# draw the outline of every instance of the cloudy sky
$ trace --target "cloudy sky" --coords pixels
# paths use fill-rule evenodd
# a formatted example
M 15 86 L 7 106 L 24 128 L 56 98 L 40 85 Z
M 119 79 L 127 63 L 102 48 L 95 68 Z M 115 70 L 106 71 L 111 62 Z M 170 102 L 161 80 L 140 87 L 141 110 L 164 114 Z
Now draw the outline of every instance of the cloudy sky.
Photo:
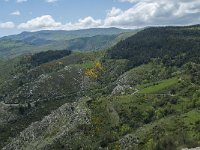
M 19 33 L 23 31 L 51 30 L 70 30 L 90 28 L 101 27 L 110 27 L 133 28 L 138 28 L 147 26 L 180 25 L 200 24 L 200 0 L 0 0 L 0 36 L 2 36 Z

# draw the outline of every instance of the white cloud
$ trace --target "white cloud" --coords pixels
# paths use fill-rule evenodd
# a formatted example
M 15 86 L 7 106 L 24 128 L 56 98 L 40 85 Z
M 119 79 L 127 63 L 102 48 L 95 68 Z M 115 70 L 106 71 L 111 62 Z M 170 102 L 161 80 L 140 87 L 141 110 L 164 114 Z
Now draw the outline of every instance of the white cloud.
M 102 21 L 100 20 L 96 20 L 91 17 L 90 16 L 83 19 L 79 19 L 78 22 L 73 23 L 71 22 L 64 24 L 63 24 L 60 22 L 56 22 L 53 18 L 52 16 L 48 15 L 43 15 L 45 16 L 38 17 L 30 20 L 24 23 L 19 24 L 18 27 L 19 29 L 36 30 L 48 29 L 49 30 L 56 30 L 60 29 L 65 30 L 80 29 L 89 28 L 98 27 L 102 25 Z
M 59 1 L 57 0 L 46 0 L 47 3 L 53 3 Z
M 115 17 L 123 13 L 123 11 L 121 9 L 113 7 L 107 14 L 107 17 Z
M 27 2 L 29 0 L 18 0 L 15 2 L 20 3 Z
M 14 11 L 16 12 L 12 12 L 11 15 L 17 16 L 21 15 L 20 11 Z
M 119 1 L 124 2 L 128 2 L 133 3 L 132 7 L 128 9 L 123 11 L 117 8 L 113 8 L 109 11 L 105 20 L 105 26 L 109 26 L 128 27 L 126 28 L 135 27 L 140 27 L 154 25 L 179 25 L 196 24 L 200 23 L 200 1 L 198 0 L 119 0 Z M 113 12 L 116 12 L 119 14 L 115 15 L 109 15 L 112 14 L 117 14 Z
M 1 23 L 0 21 L 0 29 L 10 29 L 15 27 L 15 24 L 12 22 L 7 22 Z
M 61 29 L 69 30 L 78 29 L 93 28 L 102 26 L 102 21 L 99 19 L 96 20 L 90 16 L 87 17 L 83 19 L 79 19 L 78 22 L 72 23 L 71 22 L 63 25 L 62 24 Z
M 60 22 L 56 22 L 53 18 L 52 16 L 48 15 L 43 15 L 45 16 L 38 17 L 28 21 L 26 23 L 22 23 L 18 25 L 18 28 L 23 29 L 42 29 L 51 28 L 49 29 L 59 27 L 62 25 Z
M 158 0 L 118 0 L 124 2 L 130 2 L 133 6 L 125 10 L 118 8 L 114 7 L 110 9 L 104 19 L 95 19 L 90 16 L 80 19 L 76 22 L 69 22 L 64 24 L 55 20 L 52 16 L 48 15 L 41 16 L 20 24 L 17 26 L 19 29 L 34 30 L 41 30 L 45 29 L 52 30 L 70 30 L 90 28 L 101 27 L 110 27 L 112 26 L 126 28 L 133 28 L 149 26 L 175 25 L 179 25 L 198 24 L 200 23 L 200 1 L 198 0 Z M 52 2 L 56 0 L 47 0 L 45 1 Z M 26 0 L 19 0 L 24 1 Z

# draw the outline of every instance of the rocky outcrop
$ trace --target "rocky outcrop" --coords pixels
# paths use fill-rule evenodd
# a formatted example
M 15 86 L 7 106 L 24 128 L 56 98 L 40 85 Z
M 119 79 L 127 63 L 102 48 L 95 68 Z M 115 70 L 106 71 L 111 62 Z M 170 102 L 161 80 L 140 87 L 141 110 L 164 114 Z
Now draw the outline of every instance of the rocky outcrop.
M 54 72 L 50 72 L 45 73 L 45 70 L 42 74 L 42 71 L 38 68 L 36 68 L 32 73 L 35 75 L 31 75 L 31 72 L 21 76 L 20 77 L 9 81 L 4 88 L 5 88 L 6 94 L 3 98 L 1 98 L 5 103 L 18 104 L 32 103 L 37 101 L 41 101 L 48 100 L 52 97 L 62 96 L 62 95 L 81 92 L 82 88 L 82 76 L 83 72 L 82 71 L 79 67 L 73 66 L 67 66 L 63 69 L 61 69 Z M 30 78 L 26 77 L 28 76 L 32 76 Z
M 17 119 L 17 114 L 14 112 L 13 111 L 12 107 L 8 104 L 6 104 L 2 102 L 0 102 L 0 125 L 6 124 L 7 122 Z
M 77 126 L 81 125 L 90 124 L 90 117 L 91 115 L 89 110 L 85 105 L 85 101 L 87 101 L 87 99 L 83 99 L 78 102 L 71 103 L 67 103 L 62 106 L 58 109 L 50 114 L 50 115 L 45 117 L 42 121 L 33 123 L 26 129 L 22 132 L 21 132 L 19 136 L 13 139 L 8 145 L 3 148 L 3 150 L 23 150 L 27 149 L 31 150 L 40 149 L 48 149 L 48 147 L 52 145 L 58 140 L 64 136 L 69 135 L 71 130 L 76 130 Z M 66 143 L 67 145 L 67 140 Z
M 118 84 L 113 90 L 111 94 L 112 96 L 117 95 L 121 95 L 125 94 L 125 92 L 129 91 L 127 90 L 132 90 L 132 88 L 128 85 L 123 85 L 123 86 Z
M 125 136 L 121 139 L 119 141 L 121 149 L 126 150 L 128 150 L 135 149 L 139 143 L 139 140 L 137 136 L 136 138 L 136 136 L 132 134 L 129 134 Z
M 181 150 L 200 150 L 200 147 L 196 147 L 198 148 L 190 148 L 192 149 L 185 148 Z

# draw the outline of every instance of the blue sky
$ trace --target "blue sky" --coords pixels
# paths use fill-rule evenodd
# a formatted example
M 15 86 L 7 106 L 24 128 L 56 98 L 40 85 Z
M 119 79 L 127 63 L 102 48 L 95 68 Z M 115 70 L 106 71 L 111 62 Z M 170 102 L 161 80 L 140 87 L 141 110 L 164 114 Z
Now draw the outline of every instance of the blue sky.
M 1 36 L 19 33 L 23 31 L 52 30 L 70 30 L 90 28 L 99 27 L 109 27 L 134 28 L 149 26 L 172 25 L 179 25 L 200 24 L 200 0 L 131 0 L 0 0 L 0 36 Z

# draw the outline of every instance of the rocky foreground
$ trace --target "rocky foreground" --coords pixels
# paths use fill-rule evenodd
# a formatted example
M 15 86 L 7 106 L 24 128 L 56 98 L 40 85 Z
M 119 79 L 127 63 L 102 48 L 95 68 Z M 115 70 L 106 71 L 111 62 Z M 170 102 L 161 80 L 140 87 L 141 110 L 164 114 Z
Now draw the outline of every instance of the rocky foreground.
M 68 141 L 66 141 L 65 148 L 70 149 L 70 147 L 67 147 L 68 143 L 69 141 L 70 143 L 70 138 L 74 136 L 73 134 L 73 130 L 77 130 L 78 126 L 86 124 L 90 124 L 90 111 L 84 105 L 86 99 L 82 99 L 80 102 L 68 103 L 65 104 L 58 109 L 47 116 L 41 121 L 40 122 L 36 122 L 32 124 L 26 129 L 22 132 L 21 132 L 19 137 L 14 138 L 8 145 L 3 148 L 3 150 L 11 150 L 15 149 L 16 150 L 20 149 L 21 150 L 25 150 L 30 149 L 28 150 L 43 149 L 51 149 L 51 146 L 55 144 L 58 140 L 63 138 L 64 137 L 68 137 Z

